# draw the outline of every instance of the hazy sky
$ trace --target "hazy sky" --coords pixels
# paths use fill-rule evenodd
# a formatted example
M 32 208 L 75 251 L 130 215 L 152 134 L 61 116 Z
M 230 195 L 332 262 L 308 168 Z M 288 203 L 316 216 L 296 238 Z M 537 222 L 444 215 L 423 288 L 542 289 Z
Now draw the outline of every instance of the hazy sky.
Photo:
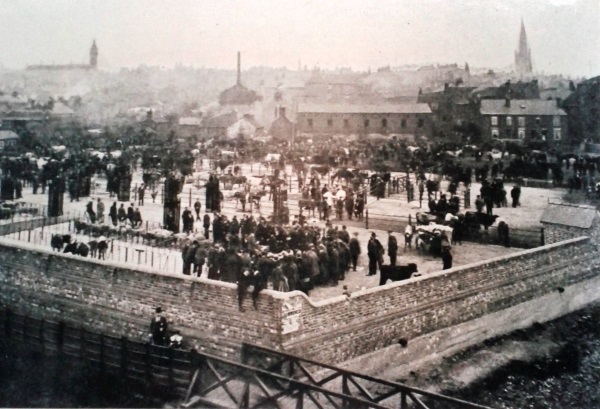
M 28 64 L 86 62 L 92 39 L 98 42 L 101 68 L 135 67 L 141 64 L 172 66 L 178 62 L 187 65 L 227 68 L 235 68 L 236 51 L 242 51 L 244 68 L 259 65 L 297 67 L 299 59 L 303 65 L 324 67 L 351 66 L 357 70 L 382 66 L 432 62 L 469 64 L 473 67 L 503 68 L 513 63 L 521 19 L 525 21 L 535 72 L 590 76 L 600 74 L 600 0 L 335 0 L 238 0 L 0 0 L 0 64 L 12 68 L 21 68 Z

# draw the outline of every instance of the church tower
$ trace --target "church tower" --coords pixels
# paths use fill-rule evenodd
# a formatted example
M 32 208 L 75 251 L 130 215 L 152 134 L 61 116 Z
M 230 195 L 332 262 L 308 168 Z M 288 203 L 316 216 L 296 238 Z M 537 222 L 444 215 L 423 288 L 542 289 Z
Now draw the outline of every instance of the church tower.
M 93 42 L 92 46 L 90 50 L 90 67 L 94 69 L 98 68 L 97 67 L 98 57 L 98 49 L 95 40 L 93 40 Z
M 522 19 L 521 24 L 521 29 L 520 33 L 518 49 L 515 53 L 515 70 L 517 74 L 521 76 L 526 75 L 532 74 L 532 68 L 531 51 L 528 46 L 526 34 L 524 24 Z

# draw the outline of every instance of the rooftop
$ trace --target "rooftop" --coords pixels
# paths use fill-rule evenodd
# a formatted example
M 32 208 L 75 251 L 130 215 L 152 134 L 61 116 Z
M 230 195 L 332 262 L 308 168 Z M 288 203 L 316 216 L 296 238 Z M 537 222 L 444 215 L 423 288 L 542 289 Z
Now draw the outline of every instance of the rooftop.
M 401 113 L 399 114 L 414 113 L 420 113 L 422 114 L 431 113 L 431 110 L 427 104 L 423 103 L 403 103 L 399 104 L 364 105 L 325 104 L 304 104 L 299 106 L 298 111 L 300 113 L 331 113 L 354 114 L 379 113 L 384 114 Z
M 481 101 L 481 106 L 480 111 L 482 115 L 513 115 L 517 116 L 532 115 L 567 115 L 562 109 L 558 108 L 556 101 L 550 100 L 510 100 L 510 106 L 506 106 L 506 102 L 505 99 L 485 99 Z
M 596 208 L 592 206 L 570 204 L 554 203 L 550 203 L 545 209 L 540 220 L 542 223 L 557 224 L 572 227 L 587 229 L 591 227 L 593 221 L 596 216 Z
M 0 132 L 0 140 L 18 139 L 19 137 L 15 132 L 7 130 L 3 130 L 1 131 Z

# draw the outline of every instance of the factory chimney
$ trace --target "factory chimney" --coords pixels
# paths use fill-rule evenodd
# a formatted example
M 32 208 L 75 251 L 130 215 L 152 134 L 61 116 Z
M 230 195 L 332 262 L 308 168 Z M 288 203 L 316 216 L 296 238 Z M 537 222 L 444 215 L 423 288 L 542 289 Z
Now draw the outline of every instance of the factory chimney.
M 237 85 L 241 85 L 241 54 L 238 50 L 237 57 Z

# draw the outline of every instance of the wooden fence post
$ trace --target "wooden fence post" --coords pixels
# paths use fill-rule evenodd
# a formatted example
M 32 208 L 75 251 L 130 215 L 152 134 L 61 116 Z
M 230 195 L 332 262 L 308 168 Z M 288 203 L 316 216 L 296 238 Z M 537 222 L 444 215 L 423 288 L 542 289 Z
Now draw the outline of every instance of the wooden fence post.
M 57 335 L 57 345 L 58 351 L 62 353 L 63 348 L 64 336 L 65 325 L 63 321 L 58 322 Z
M 121 358 L 120 367 L 121 375 L 122 379 L 126 381 L 127 379 L 128 354 L 128 340 L 126 336 L 122 336 L 121 339 Z
M 101 372 L 104 376 L 105 372 L 105 343 L 104 334 L 100 334 L 100 343 L 99 348 L 100 348 L 99 352 L 100 364 Z
M 365 214 L 365 228 L 368 229 L 369 227 L 369 216 L 368 209 L 366 209 Z

